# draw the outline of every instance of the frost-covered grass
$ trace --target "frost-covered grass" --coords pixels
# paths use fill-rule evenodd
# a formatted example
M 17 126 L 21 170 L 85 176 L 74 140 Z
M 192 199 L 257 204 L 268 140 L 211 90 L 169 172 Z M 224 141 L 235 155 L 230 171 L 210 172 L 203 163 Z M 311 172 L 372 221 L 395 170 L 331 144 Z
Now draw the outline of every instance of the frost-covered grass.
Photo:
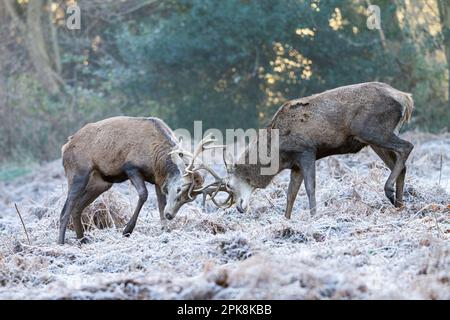
M 317 163 L 317 197 L 319 204 L 317 217 L 309 217 L 304 187 L 300 190 L 291 221 L 283 217 L 289 172 L 281 173 L 268 188 L 254 193 L 250 213 L 240 215 L 234 208 L 219 210 L 208 204 L 206 212 L 202 212 L 200 201 L 186 205 L 165 231 L 161 228 L 153 188 L 149 186 L 150 196 L 131 238 L 121 237 L 122 226 L 136 205 L 136 193 L 129 183 L 119 185 L 96 201 L 86 212 L 85 223 L 90 226 L 87 233 L 91 241 L 86 245 L 78 245 L 73 230 L 67 232 L 68 244 L 61 246 L 56 244 L 59 214 L 65 198 L 65 181 L 60 161 L 47 164 L 29 176 L 0 184 L 0 298 L 51 299 L 222 299 L 268 298 L 277 299 L 358 299 L 393 298 L 450 299 L 450 134 L 436 136 L 409 132 L 405 136 L 416 145 L 409 161 L 405 194 L 405 208 L 401 210 L 392 207 L 384 195 L 383 187 L 389 171 L 369 148 L 358 154 L 327 158 Z M 12 203 L 17 202 L 25 222 L 31 241 L 29 245 Z

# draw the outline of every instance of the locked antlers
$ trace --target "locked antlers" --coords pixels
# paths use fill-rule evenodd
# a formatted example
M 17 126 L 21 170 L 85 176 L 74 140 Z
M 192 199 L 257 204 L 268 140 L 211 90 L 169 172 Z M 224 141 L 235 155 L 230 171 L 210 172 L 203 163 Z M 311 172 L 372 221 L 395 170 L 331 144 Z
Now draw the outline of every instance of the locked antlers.
M 193 154 L 185 150 L 178 148 L 170 152 L 170 154 L 177 153 L 190 159 L 184 171 L 183 177 L 190 177 L 188 184 L 188 197 L 192 199 L 199 194 L 203 195 L 202 205 L 205 206 L 207 196 L 209 196 L 213 203 L 220 208 L 229 208 L 233 203 L 233 196 L 221 177 L 209 166 L 202 162 L 196 165 L 196 160 L 202 152 L 209 149 L 222 148 L 226 146 L 220 145 L 213 145 L 211 144 L 217 141 L 209 135 L 202 139 L 195 149 Z M 213 176 L 214 180 L 215 181 L 199 188 L 195 189 L 194 177 L 195 173 L 201 170 L 204 170 Z M 225 192 L 229 194 L 227 198 L 222 204 L 215 199 L 219 192 Z

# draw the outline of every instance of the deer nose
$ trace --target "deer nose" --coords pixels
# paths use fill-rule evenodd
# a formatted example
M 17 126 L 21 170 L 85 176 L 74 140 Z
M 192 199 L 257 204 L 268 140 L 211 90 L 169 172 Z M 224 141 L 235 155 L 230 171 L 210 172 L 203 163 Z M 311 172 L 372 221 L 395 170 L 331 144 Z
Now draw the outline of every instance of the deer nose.
M 242 208 L 242 204 L 243 200 L 241 199 L 239 204 L 236 205 L 237 210 L 241 213 L 244 213 L 244 209 Z
M 171 214 L 167 213 L 166 212 L 165 216 L 167 220 L 172 220 L 173 218 L 173 216 Z

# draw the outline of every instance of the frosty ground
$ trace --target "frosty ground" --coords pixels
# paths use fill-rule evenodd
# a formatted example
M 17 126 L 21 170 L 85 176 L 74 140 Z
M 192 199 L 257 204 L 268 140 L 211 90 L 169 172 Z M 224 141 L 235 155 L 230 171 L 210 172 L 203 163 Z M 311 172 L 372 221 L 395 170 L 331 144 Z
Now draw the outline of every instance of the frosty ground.
M 400 210 L 392 207 L 384 195 L 383 188 L 388 172 L 381 160 L 368 148 L 355 155 L 332 157 L 317 162 L 317 187 L 318 215 L 309 217 L 304 187 L 300 190 L 291 221 L 283 217 L 289 172 L 280 174 L 267 189 L 257 191 L 252 199 L 250 212 L 239 214 L 235 208 L 220 210 L 209 204 L 203 213 L 199 200 L 184 206 L 175 219 L 168 224 L 168 231 L 161 228 L 153 187 L 149 185 L 150 195 L 131 238 L 124 238 L 121 233 L 123 224 L 132 213 L 138 196 L 128 182 L 116 186 L 97 200 L 85 213 L 84 220 L 91 243 L 80 246 L 72 229 L 67 232 L 68 244 L 61 246 L 56 244 L 59 215 L 65 199 L 66 184 L 60 160 L 36 168 L 32 174 L 9 182 L 0 182 L 0 299 L 258 299 L 399 299 L 450 299 L 450 134 L 435 135 L 419 133 L 405 133 L 404 137 L 414 143 L 415 147 L 408 162 L 405 196 L 406 207 Z M 30 240 L 29 244 L 13 203 L 19 206 Z

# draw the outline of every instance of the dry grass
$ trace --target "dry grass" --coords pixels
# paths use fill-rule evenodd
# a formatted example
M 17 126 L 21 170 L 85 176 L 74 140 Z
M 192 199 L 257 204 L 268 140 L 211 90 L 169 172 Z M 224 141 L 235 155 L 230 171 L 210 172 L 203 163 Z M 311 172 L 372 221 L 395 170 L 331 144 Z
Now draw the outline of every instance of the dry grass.
M 408 132 L 407 137 L 416 145 L 409 162 L 405 195 L 406 208 L 400 210 L 393 208 L 384 196 L 383 187 L 388 171 L 372 151 L 364 150 L 356 155 L 334 157 L 317 162 L 319 214 L 313 218 L 308 215 L 305 191 L 302 187 L 295 205 L 292 219 L 288 221 L 283 217 L 289 173 L 281 173 L 266 190 L 260 190 L 254 195 L 250 212 L 244 216 L 234 209 L 218 210 L 208 204 L 207 213 L 203 213 L 199 203 L 188 204 L 168 226 L 168 230 L 162 230 L 152 187 L 150 197 L 140 217 L 135 231 L 129 239 L 121 236 L 122 226 L 136 204 L 136 194 L 127 182 L 116 187 L 95 202 L 85 213 L 84 220 L 91 243 L 80 247 L 72 231 L 68 231 L 68 245 L 56 245 L 58 218 L 64 201 L 65 185 L 59 162 L 49 164 L 29 177 L 0 186 L 0 298 L 55 299 L 182 299 L 258 298 L 293 299 L 358 299 L 391 298 L 450 299 L 450 134 L 437 136 Z M 32 245 L 28 245 L 20 221 L 14 211 L 13 202 L 18 202 Z

